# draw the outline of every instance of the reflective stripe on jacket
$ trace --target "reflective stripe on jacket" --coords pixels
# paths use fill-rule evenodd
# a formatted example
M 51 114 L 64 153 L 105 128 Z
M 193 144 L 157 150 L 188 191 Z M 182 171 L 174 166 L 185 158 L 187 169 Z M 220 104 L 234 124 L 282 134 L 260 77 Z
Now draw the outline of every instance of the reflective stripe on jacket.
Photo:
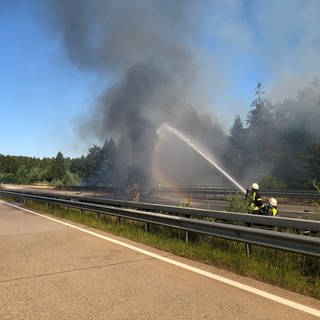
M 263 204 L 260 194 L 256 191 L 250 191 L 252 192 L 250 198 L 249 196 L 248 208 L 248 212 L 251 213 L 260 209 Z
M 272 210 L 272 215 L 274 216 L 278 215 L 278 209 L 275 207 L 273 207 Z

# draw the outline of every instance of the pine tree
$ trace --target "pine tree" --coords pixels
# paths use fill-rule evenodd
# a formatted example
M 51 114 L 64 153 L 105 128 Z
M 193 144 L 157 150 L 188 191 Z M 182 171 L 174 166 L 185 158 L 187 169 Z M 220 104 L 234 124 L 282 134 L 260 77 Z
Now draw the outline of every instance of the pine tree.
M 62 180 L 67 170 L 64 157 L 62 153 L 58 151 L 57 156 L 53 160 L 50 167 L 48 176 L 49 176 L 50 181 L 55 180 Z
M 232 148 L 239 150 L 243 148 L 245 141 L 244 142 L 245 138 L 246 129 L 245 129 L 242 121 L 239 115 L 236 115 L 233 125 L 230 130 L 230 135 L 229 140 Z
M 271 110 L 272 106 L 264 96 L 265 92 L 263 90 L 263 84 L 259 81 L 255 89 L 255 98 L 252 103 L 251 106 L 251 110 L 250 110 L 246 121 L 249 129 L 251 131 L 254 133 L 260 129 L 264 127 L 265 127 L 269 120 L 271 115 Z

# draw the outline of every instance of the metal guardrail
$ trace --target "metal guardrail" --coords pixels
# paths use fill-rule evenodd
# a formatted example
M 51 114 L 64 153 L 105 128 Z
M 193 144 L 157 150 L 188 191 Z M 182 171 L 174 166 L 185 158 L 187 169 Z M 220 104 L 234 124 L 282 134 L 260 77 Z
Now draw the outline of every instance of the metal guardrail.
M 316 232 L 320 232 L 320 221 L 297 219 L 279 217 L 273 218 L 275 217 L 230 212 L 215 210 L 211 210 L 181 207 L 157 204 L 128 201 L 111 199 L 83 197 L 82 196 L 48 193 L 41 193 L 39 192 L 35 193 L 23 192 L 26 194 L 37 195 L 47 197 L 53 197 L 68 200 L 72 199 L 77 201 L 91 203 L 114 206 L 126 208 L 131 208 L 153 212 L 168 213 L 166 214 L 177 215 L 186 217 L 201 218 L 210 218 L 220 220 L 227 222 L 246 223 L 263 226 L 285 228 L 289 228 L 299 230 Z M 20 194 L 20 192 L 15 192 L 16 194 Z
M 53 188 L 56 190 L 74 191 L 78 191 L 80 192 L 84 191 L 99 192 L 106 192 L 114 194 L 123 194 L 124 192 L 124 190 L 118 188 L 110 187 L 102 187 L 84 186 L 60 186 Z
M 186 193 L 194 195 L 204 195 L 219 196 L 223 196 L 223 197 L 237 193 L 239 193 L 239 189 L 229 188 L 222 188 L 208 187 L 210 186 L 204 187 L 194 187 L 182 186 L 180 187 L 159 187 L 153 190 L 153 192 L 164 192 L 169 193 L 173 192 L 177 193 L 181 192 L 182 193 Z M 316 191 L 310 190 L 275 190 L 267 189 L 263 191 L 263 195 L 270 196 L 278 197 L 295 198 L 313 199 L 320 200 L 320 193 Z
M 239 223 L 270 227 L 285 228 L 320 233 L 320 221 L 312 220 L 296 219 L 281 217 L 277 217 L 256 215 L 223 211 L 181 207 L 149 203 L 137 202 L 111 199 L 101 198 L 96 198 L 84 197 L 76 195 L 72 195 L 35 192 L 32 193 L 28 192 L 11 192 L 12 195 L 36 195 L 40 196 L 67 200 L 71 199 L 75 201 L 98 204 L 110 206 L 114 206 L 124 208 L 131 208 L 151 212 L 164 213 L 172 215 L 176 215 L 185 217 L 202 218 L 211 218 L 219 221 Z
M 0 194 L 14 196 L 70 207 L 119 217 L 129 219 L 185 230 L 242 242 L 254 244 L 272 248 L 284 250 L 311 256 L 320 257 L 320 239 L 316 237 L 273 231 L 256 228 L 223 223 L 211 222 L 195 219 L 148 212 L 138 210 L 105 205 L 68 200 L 29 194 L 5 191 L 0 190 Z M 193 209 L 188 210 L 189 214 Z
M 169 187 L 161 186 L 154 189 L 150 191 L 150 193 L 154 192 L 177 193 L 184 193 L 191 194 L 194 196 L 205 196 L 224 197 L 240 192 L 237 188 L 228 188 L 209 186 L 194 186 L 183 186 Z M 289 190 L 269 189 L 265 189 L 262 193 L 266 196 L 283 197 L 290 198 L 307 199 L 311 199 L 320 200 L 320 193 L 316 191 L 312 190 Z M 104 192 L 121 195 L 125 194 L 125 190 L 119 189 L 120 188 L 101 186 L 102 187 L 86 186 L 71 186 L 67 187 L 55 187 L 56 190 L 76 191 L 83 192 L 87 191 L 90 192 Z

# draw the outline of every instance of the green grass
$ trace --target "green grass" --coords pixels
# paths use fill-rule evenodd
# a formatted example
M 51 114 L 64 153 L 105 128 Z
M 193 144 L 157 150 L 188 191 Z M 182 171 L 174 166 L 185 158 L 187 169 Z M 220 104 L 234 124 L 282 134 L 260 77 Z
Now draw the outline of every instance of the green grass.
M 69 209 L 32 201 L 26 203 L 27 207 L 53 215 L 62 218 L 81 223 L 91 227 L 95 228 L 167 251 L 177 255 L 226 269 L 248 277 L 262 281 L 303 294 L 311 296 L 320 299 L 320 259 L 252 245 L 252 252 L 249 258 L 246 254 L 245 245 L 246 244 L 203 235 L 189 233 L 189 242 L 185 243 L 185 232 L 180 230 L 153 225 L 148 225 L 148 231 L 146 231 L 145 223 L 108 216 L 102 215 L 98 220 L 95 213 L 84 211 L 80 214 L 80 209 Z

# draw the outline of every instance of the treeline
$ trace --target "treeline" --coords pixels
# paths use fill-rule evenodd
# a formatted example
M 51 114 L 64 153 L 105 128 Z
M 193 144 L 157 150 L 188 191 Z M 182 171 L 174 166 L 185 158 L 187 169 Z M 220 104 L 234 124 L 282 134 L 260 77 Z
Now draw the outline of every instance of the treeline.
M 246 121 L 244 123 L 238 114 L 235 118 L 230 132 L 229 143 L 225 156 L 225 160 L 231 171 L 237 173 L 239 179 L 243 181 L 249 177 L 253 180 L 257 180 L 263 183 L 265 187 L 274 188 L 312 188 L 312 182 L 320 179 L 320 83 L 316 80 L 312 85 L 299 93 L 296 99 L 289 100 L 274 106 L 264 95 L 262 84 L 258 83 L 255 94 L 255 98 L 248 113 Z
M 66 159 L 60 151 L 55 158 L 45 158 L 41 159 L 33 157 L 4 155 L 0 154 L 0 183 L 27 184 L 42 184 L 58 186 L 85 185 L 108 185 L 113 170 L 114 162 L 114 156 L 116 152 L 116 146 L 113 140 L 111 139 L 106 141 L 102 147 L 95 145 L 88 150 L 88 155 L 73 159 L 66 157 Z
M 313 188 L 313 181 L 320 181 L 320 84 L 316 80 L 312 85 L 299 93 L 296 99 L 289 100 L 276 105 L 272 104 L 265 96 L 262 84 L 258 82 L 255 93 L 255 97 L 245 120 L 237 115 L 228 135 L 222 132 L 214 134 L 215 140 L 224 141 L 222 150 L 220 154 L 221 164 L 239 181 L 243 184 L 253 181 L 259 182 L 266 188 Z M 148 180 L 148 171 L 126 164 L 125 151 L 111 139 L 106 141 L 102 147 L 95 145 L 89 149 L 87 155 L 79 158 L 71 159 L 59 152 L 55 158 L 37 158 L 17 156 L 0 155 L 0 183 L 32 184 L 109 186 L 119 184 L 119 176 L 123 175 L 121 187 Z M 212 135 L 206 132 L 216 132 L 205 127 L 202 137 L 207 139 L 203 142 L 212 141 Z

